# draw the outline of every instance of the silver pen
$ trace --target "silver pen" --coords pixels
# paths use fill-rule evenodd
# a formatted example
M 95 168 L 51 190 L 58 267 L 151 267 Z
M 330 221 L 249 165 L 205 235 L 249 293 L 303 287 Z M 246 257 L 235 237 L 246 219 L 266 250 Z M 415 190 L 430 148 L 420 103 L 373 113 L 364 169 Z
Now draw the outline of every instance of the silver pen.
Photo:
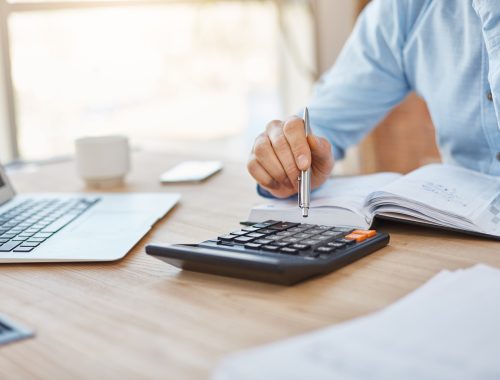
M 301 171 L 300 176 L 298 179 L 299 183 L 298 190 L 298 198 L 299 208 L 302 209 L 302 217 L 308 217 L 308 215 L 310 204 L 311 182 L 311 166 L 307 170 Z M 306 137 L 310 135 L 311 131 L 310 129 L 308 108 L 307 107 L 304 109 L 303 118 L 305 127 L 305 131 Z

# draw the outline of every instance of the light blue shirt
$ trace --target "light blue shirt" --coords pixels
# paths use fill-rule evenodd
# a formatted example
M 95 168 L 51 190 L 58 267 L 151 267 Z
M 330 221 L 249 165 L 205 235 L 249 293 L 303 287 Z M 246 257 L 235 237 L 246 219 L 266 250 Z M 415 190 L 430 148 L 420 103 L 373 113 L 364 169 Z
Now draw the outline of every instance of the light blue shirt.
M 494 175 L 500 174 L 500 0 L 374 0 L 367 7 L 360 17 L 352 33 L 334 66 L 321 79 L 309 104 L 310 118 L 313 131 L 328 138 L 333 144 L 334 156 L 338 159 L 342 158 L 346 148 L 359 142 L 385 115 L 389 110 L 401 101 L 410 91 L 414 91 L 426 100 L 436 130 L 438 145 L 443 161 Z

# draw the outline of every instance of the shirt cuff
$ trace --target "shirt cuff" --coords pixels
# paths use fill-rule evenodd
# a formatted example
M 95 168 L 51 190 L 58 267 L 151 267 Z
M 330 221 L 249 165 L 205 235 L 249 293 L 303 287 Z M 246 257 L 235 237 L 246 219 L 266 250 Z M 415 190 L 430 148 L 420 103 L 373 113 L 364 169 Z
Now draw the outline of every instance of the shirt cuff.
M 259 185 L 257 185 L 257 193 L 261 196 L 265 198 L 272 198 L 277 199 L 277 197 L 273 196 L 270 192 L 266 190 Z

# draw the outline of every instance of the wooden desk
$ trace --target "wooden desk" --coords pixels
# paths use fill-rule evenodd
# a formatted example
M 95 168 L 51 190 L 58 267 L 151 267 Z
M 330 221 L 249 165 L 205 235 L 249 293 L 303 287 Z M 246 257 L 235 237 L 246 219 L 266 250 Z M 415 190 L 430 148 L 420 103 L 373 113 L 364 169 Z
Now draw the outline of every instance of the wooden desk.
M 232 229 L 245 218 L 251 205 L 259 200 L 243 164 L 227 163 L 223 172 L 202 185 L 162 186 L 157 183 L 158 174 L 179 160 L 165 155 L 140 153 L 134 157 L 134 168 L 126 187 L 116 191 L 180 191 L 183 195 L 181 203 L 121 262 L 100 264 L 12 264 L 0 266 L 0 311 L 36 331 L 36 338 L 0 348 L 0 379 L 207 379 L 220 358 L 228 353 L 324 327 L 383 308 L 420 285 L 443 268 L 454 269 L 482 262 L 500 267 L 499 245 L 495 242 L 427 229 L 388 224 L 382 226 L 393 236 L 389 246 L 335 273 L 291 287 L 286 287 L 180 271 L 146 255 L 143 248 L 147 242 L 197 242 Z M 81 191 L 86 189 L 75 176 L 72 162 L 45 167 L 34 173 L 14 173 L 11 178 L 19 191 Z

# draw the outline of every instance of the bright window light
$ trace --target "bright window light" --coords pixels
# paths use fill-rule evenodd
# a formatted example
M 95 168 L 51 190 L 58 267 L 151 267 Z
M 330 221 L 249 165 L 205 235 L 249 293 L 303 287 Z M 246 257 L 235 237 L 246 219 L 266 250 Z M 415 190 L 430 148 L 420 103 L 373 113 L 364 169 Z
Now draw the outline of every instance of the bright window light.
M 13 13 L 9 21 L 20 152 L 24 159 L 37 159 L 70 153 L 73 148 L 73 140 L 79 136 L 117 133 L 129 135 L 136 145 L 156 141 L 217 139 L 241 135 L 254 123 L 260 123 L 280 113 L 278 35 L 275 7 L 272 2 L 212 2 L 205 4 L 181 4 L 103 9 L 87 9 Z

